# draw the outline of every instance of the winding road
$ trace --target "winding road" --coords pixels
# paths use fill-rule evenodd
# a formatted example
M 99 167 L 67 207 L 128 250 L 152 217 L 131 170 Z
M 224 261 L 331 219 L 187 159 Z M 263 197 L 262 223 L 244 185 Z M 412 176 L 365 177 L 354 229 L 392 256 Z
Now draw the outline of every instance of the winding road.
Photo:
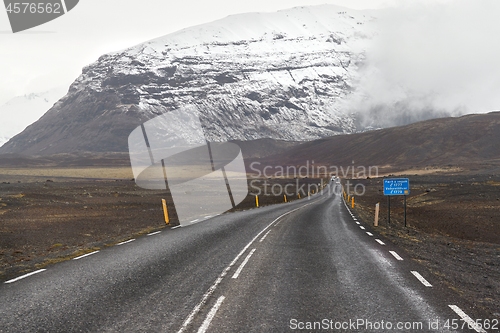
M 167 229 L 136 239 L 8 281 L 0 285 L 0 332 L 282 332 L 488 332 L 471 320 L 481 315 L 444 286 L 436 285 L 431 274 L 401 250 L 379 236 L 373 228 L 360 222 L 339 195 L 340 184 L 332 181 L 321 194 L 289 203 L 216 216 L 186 227 Z

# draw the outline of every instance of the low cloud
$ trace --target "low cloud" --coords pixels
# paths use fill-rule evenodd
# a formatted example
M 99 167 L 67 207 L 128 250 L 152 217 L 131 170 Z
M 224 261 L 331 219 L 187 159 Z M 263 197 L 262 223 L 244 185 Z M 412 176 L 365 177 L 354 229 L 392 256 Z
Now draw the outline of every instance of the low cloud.
M 482 0 L 474 1 L 458 0 L 446 2 L 411 2 L 396 8 L 382 11 L 375 14 L 378 18 L 375 23 L 379 32 L 367 50 L 367 62 L 361 70 L 361 81 L 356 92 L 348 102 L 349 110 L 357 114 L 361 126 L 383 127 L 400 125 L 426 119 L 447 116 L 455 116 L 468 113 L 484 113 L 500 109 L 500 15 L 500 0 Z

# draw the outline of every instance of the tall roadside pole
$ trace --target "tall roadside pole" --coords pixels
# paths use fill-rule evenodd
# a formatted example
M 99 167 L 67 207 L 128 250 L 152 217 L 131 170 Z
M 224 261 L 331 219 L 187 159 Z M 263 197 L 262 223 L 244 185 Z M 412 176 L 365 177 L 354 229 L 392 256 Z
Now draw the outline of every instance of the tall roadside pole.
M 404 195 L 404 226 L 407 227 L 407 215 L 406 211 L 407 206 L 406 201 L 406 196 L 410 194 L 410 182 L 408 178 L 388 178 L 384 180 L 384 195 L 388 197 L 388 223 L 390 223 L 390 196 L 399 196 Z

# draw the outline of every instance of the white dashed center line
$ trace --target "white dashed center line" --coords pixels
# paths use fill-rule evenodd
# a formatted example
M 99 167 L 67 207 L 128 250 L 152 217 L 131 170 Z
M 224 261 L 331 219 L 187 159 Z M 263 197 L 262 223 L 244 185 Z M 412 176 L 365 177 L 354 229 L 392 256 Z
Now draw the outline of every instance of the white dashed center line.
M 379 239 L 375 239 L 377 243 L 378 242 L 380 245 L 384 245 L 386 244 Z
M 428 287 L 432 287 L 432 285 L 421 275 L 416 271 L 411 271 L 411 272 L 424 286 Z
M 259 242 L 262 242 L 267 236 L 271 231 L 270 229 L 260 240 Z
M 228 272 L 239 259 L 247 250 L 261 235 L 278 222 L 280 222 L 283 217 L 307 206 L 314 204 L 314 201 L 282 214 L 278 217 L 269 224 L 256 235 L 240 252 L 227 267 L 223 270 L 219 276 L 212 285 L 203 296 L 199 303 L 198 303 L 185 320 L 180 328 L 177 333 L 183 333 L 187 328 L 190 323 L 191 323 L 202 307 L 206 303 L 209 298 L 215 291 L 218 286 L 222 281 Z
M 47 269 L 42 269 L 35 271 L 21 276 L 7 281 L 6 280 L 5 284 L 9 284 L 25 278 L 35 274 L 40 273 L 46 270 Z
M 220 296 L 217 301 L 216 303 L 210 311 L 204 321 L 200 327 L 197 332 L 200 333 L 205 333 L 207 330 L 211 322 L 215 316 L 215 315 L 225 298 L 224 296 Z
M 243 269 L 245 265 L 246 265 L 250 258 L 252 256 L 256 249 L 252 249 L 251 251 L 244 260 L 238 268 L 237 270 L 232 277 L 234 279 L 238 278 L 239 275 Z
M 373 236 L 373 234 L 369 232 L 366 232 L 367 235 L 372 236 Z
M 93 251 L 95 252 L 88 253 L 77 257 L 72 259 L 72 260 L 76 260 L 92 255 L 97 253 L 100 251 Z
M 476 332 L 483 333 L 488 333 L 483 329 L 471 318 L 457 306 L 455 305 L 449 305 L 449 307 L 467 323 L 468 323 L 469 327 L 473 328 Z
M 400 256 L 394 251 L 389 251 L 396 259 L 401 261 L 404 259 Z
M 360 227 L 359 225 L 360 229 L 365 230 L 365 227 L 361 226 Z

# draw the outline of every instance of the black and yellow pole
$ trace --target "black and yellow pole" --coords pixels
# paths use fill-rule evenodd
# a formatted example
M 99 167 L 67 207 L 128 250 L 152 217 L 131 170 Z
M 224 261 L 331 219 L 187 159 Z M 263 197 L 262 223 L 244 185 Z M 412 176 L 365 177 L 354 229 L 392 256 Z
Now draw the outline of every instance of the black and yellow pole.
M 166 201 L 165 199 L 162 199 L 162 203 L 164 215 L 165 222 L 168 226 L 169 222 L 169 219 L 168 210 L 167 206 Z

